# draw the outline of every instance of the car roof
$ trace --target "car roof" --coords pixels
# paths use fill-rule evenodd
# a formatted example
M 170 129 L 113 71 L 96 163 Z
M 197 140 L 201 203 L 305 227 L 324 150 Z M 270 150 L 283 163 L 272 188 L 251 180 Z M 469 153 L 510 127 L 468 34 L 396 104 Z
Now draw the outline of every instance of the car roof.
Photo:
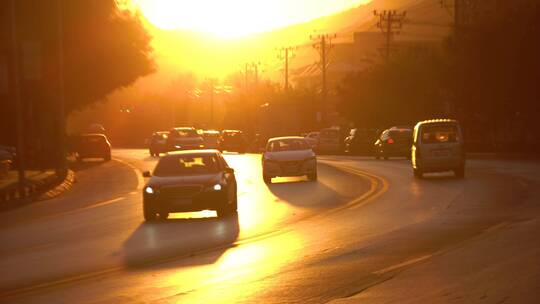
M 173 128 L 172 130 L 177 130 L 175 131 L 184 130 L 195 130 L 195 128 L 193 127 L 175 127 L 177 128 Z
M 280 140 L 284 140 L 297 139 L 305 140 L 305 138 L 304 137 L 296 136 L 286 136 L 282 137 L 278 137 L 270 138 L 268 141 L 268 142 Z
M 169 152 L 164 156 L 161 158 L 168 158 L 182 156 L 195 156 L 214 155 L 219 154 L 221 153 L 217 150 L 213 149 L 207 149 L 203 150 L 189 150 L 179 151 Z
M 107 137 L 103 134 L 95 133 L 86 133 L 78 135 L 81 137 L 100 137 L 105 138 Z
M 416 126 L 424 125 L 429 124 L 446 124 L 450 123 L 454 124 L 458 124 L 460 123 L 456 120 L 452 119 L 430 119 L 432 120 L 427 120 L 419 122 L 418 122 Z

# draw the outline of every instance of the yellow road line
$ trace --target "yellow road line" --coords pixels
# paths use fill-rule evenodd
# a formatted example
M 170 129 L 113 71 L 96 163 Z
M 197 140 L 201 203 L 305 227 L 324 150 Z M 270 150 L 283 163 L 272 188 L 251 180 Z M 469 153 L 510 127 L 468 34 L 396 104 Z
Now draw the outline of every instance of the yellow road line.
M 324 213 L 306 217 L 304 219 L 320 217 L 347 209 L 358 208 L 372 201 L 388 190 L 388 184 L 385 179 L 355 168 L 339 165 L 332 164 L 324 162 L 326 164 L 340 170 L 370 180 L 370 189 L 360 197 L 353 200 L 341 208 L 335 208 Z M 20 288 L 5 292 L 0 293 L 0 299 L 15 296 L 21 294 L 28 294 L 41 291 L 41 290 L 53 288 L 60 285 L 68 284 L 83 280 L 99 277 L 121 271 L 127 269 L 126 266 L 119 266 L 74 276 L 66 278 Z M 270 231 L 269 232 L 240 239 L 233 243 L 225 244 L 214 247 L 186 253 L 182 255 L 154 260 L 143 263 L 139 266 L 149 266 L 177 261 L 186 258 L 209 253 L 221 249 L 235 247 L 248 243 L 252 243 L 287 233 L 293 229 L 290 228 L 285 229 Z M 125 198 L 121 197 L 100 203 L 97 205 L 110 204 Z M 139 170 L 127 162 L 126 164 L 138 172 Z M 87 208 L 95 208 L 96 204 Z M 123 160 L 119 162 L 125 163 Z

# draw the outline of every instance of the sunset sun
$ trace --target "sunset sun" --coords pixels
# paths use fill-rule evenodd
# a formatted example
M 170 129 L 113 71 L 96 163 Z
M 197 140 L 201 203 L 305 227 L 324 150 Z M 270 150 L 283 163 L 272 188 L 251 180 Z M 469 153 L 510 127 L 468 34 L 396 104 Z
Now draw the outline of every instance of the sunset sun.
M 223 38 L 234 38 L 267 31 L 306 21 L 368 2 L 370 0 L 299 0 L 295 1 L 281 0 L 230 0 L 226 1 L 220 0 L 189 0 L 185 1 L 169 0 L 138 0 L 139 6 L 146 19 L 155 26 L 164 30 L 171 30 L 180 29 L 208 33 Z

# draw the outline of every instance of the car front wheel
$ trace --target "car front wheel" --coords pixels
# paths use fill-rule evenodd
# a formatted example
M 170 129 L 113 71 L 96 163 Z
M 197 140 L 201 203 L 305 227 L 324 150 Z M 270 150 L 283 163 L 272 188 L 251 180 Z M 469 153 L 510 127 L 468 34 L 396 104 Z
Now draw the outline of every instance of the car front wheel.
M 148 203 L 143 202 L 143 213 L 145 221 L 155 221 L 157 218 L 157 212 L 147 204 Z

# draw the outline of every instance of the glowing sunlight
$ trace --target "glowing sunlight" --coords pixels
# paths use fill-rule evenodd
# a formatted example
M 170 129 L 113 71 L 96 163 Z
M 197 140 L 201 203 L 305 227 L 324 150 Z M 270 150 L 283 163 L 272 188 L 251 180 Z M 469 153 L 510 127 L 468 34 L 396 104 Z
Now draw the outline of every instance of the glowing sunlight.
M 370 2 L 372 0 L 298 0 L 294 1 L 284 0 L 197 0 L 187 1 L 165 0 L 134 0 L 139 6 L 144 16 L 156 27 L 167 30 L 180 29 L 209 33 L 222 38 L 234 38 L 272 30 L 294 24 L 308 21 L 323 16 L 329 15 L 362 4 Z

